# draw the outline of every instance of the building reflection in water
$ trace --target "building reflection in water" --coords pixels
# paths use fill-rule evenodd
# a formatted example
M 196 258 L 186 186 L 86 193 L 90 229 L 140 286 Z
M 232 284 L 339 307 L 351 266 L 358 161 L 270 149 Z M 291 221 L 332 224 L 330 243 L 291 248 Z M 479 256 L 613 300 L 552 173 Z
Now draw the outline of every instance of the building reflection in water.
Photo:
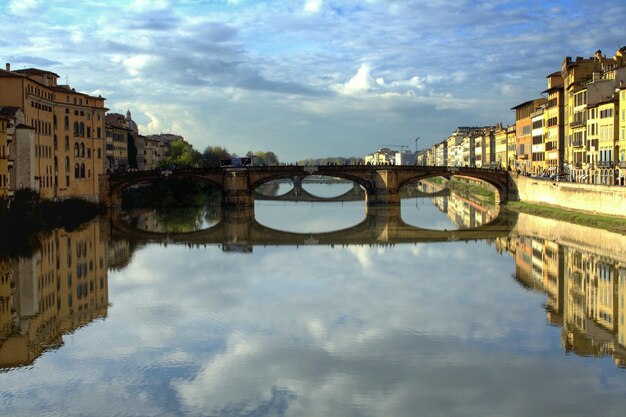
M 505 238 L 497 238 L 495 242 L 496 250 L 507 253 L 515 259 L 515 279 L 528 289 L 544 292 L 547 296 L 546 307 L 548 324 L 562 327 L 561 342 L 566 352 L 573 352 L 579 355 L 599 357 L 611 355 L 618 366 L 626 367 L 626 327 L 624 319 L 626 288 L 626 236 L 576 225 L 521 214 L 514 233 Z M 431 201 L 460 228 L 476 227 L 491 221 L 495 216 L 493 209 L 451 193 L 450 197 L 433 197 Z M 598 239 L 589 239 L 594 234 Z
M 106 317 L 108 308 L 107 245 L 108 233 L 101 228 L 101 223 L 94 221 L 75 231 L 69 232 L 59 229 L 40 239 L 40 249 L 32 257 L 15 260 L 0 260 L 0 369 L 29 365 L 45 351 L 59 347 L 63 344 L 63 336 L 97 319 Z
M 571 229 L 570 239 L 562 239 L 576 243 L 564 244 L 532 234 L 497 238 L 496 243 L 497 250 L 509 253 L 516 261 L 515 279 L 529 289 L 544 292 L 547 296 L 546 308 L 548 323 L 562 327 L 561 342 L 566 351 L 581 355 L 598 357 L 611 355 L 618 366 L 626 366 L 625 330 L 624 317 L 624 298 L 626 290 L 626 258 L 617 251 L 610 253 L 593 245 L 593 241 L 577 239 L 577 228 L 582 233 L 593 233 L 593 229 L 570 225 L 563 223 L 562 227 Z M 626 247 L 626 237 L 619 236 L 615 238 L 622 240 L 621 248 Z

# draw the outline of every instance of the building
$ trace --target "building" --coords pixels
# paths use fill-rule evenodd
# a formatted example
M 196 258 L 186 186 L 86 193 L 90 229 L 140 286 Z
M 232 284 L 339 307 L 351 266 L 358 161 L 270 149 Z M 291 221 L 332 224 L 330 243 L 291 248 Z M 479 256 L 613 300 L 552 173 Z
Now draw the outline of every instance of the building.
M 69 86 L 58 84 L 58 75 L 52 72 L 33 68 L 11 71 L 9 63 L 4 70 L 0 70 L 0 106 L 17 107 L 24 113 L 23 126 L 33 128 L 33 154 L 34 184 L 14 182 L 15 187 L 28 187 L 38 192 L 41 197 L 46 199 L 76 197 L 94 201 L 98 199 L 99 187 L 98 176 L 105 172 L 105 116 L 104 98 L 91 96 L 77 91 Z M 15 166 L 26 161 L 16 159 Z
M 626 185 L 626 86 L 622 82 L 617 91 L 619 99 L 619 136 L 618 145 L 616 150 L 618 165 L 618 178 L 617 180 L 619 185 Z
M 532 169 L 532 114 L 541 106 L 548 101 L 544 98 L 540 98 L 527 101 L 516 106 L 511 109 L 515 111 L 516 151 L 516 156 L 515 169 L 519 172 L 526 173 L 530 173 Z
M 145 144 L 144 139 L 139 137 L 138 128 L 137 124 L 133 120 L 129 109 L 125 115 L 114 113 L 110 113 L 106 115 L 106 138 L 107 160 L 107 170 L 113 172 L 123 172 L 129 169 L 136 169 L 143 170 L 145 166 L 145 159 L 144 150 Z
M 11 153 L 11 145 L 12 139 L 9 138 L 8 131 L 10 125 L 14 123 L 14 120 L 7 115 L 3 115 L 0 111 L 0 199 L 4 200 L 13 196 L 13 188 L 10 181 L 13 169 L 13 164 L 14 162 Z
M 542 105 L 531 114 L 531 122 L 532 126 L 531 135 L 532 139 L 531 152 L 531 172 L 536 173 L 543 173 L 547 172 L 547 168 L 545 162 L 544 130 L 544 106 Z
M 366 165 L 395 165 L 396 152 L 395 152 L 388 148 L 382 148 L 377 151 L 371 154 L 365 155 L 364 161 Z
M 167 151 L 170 141 L 163 139 L 162 135 L 151 135 L 143 137 L 144 147 L 144 170 L 152 170 L 158 168 L 161 162 L 165 160 Z
M 507 128 L 500 125 L 496 126 L 494 133 L 495 149 L 495 166 L 503 169 L 507 169 L 508 163 L 508 153 L 507 132 Z
M 564 129 L 564 89 L 562 76 L 560 72 L 556 72 L 547 76 L 547 88 L 543 93 L 548 95 L 548 100 L 545 106 L 544 113 L 544 129 L 545 165 L 549 173 L 563 173 L 565 136 Z
M 416 153 L 408 151 L 403 151 L 405 152 L 396 152 L 394 158 L 394 164 L 397 165 L 416 165 L 417 161 L 416 157 Z

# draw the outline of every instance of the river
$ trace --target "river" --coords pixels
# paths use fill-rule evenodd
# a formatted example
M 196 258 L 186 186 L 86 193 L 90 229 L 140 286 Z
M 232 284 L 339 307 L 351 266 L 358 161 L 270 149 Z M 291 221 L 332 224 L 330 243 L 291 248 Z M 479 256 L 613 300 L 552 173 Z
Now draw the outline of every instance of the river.
M 56 230 L 40 238 L 41 248 L 28 258 L 0 259 L 0 415 L 26 416 L 623 416 L 626 409 L 626 351 L 624 317 L 626 286 L 626 236 L 521 214 L 501 223 L 498 211 L 453 194 L 446 196 L 405 198 L 398 213 L 372 214 L 362 201 L 323 202 L 257 201 L 254 212 L 226 218 L 215 205 L 165 217 L 153 210 L 139 210 L 122 217 L 133 226 L 126 227 L 109 218 L 95 220 L 74 231 Z M 346 193 L 345 185 L 309 184 L 304 189 L 326 198 Z

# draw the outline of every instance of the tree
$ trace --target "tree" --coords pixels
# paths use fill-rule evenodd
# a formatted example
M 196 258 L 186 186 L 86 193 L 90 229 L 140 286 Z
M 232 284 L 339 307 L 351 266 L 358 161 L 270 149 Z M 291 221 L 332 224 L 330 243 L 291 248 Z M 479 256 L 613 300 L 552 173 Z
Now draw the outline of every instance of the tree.
M 194 149 L 190 144 L 180 139 L 178 139 L 171 142 L 166 153 L 166 158 L 162 161 L 161 166 L 170 167 L 182 168 L 197 167 L 201 161 L 201 156 L 199 152 Z
M 212 147 L 208 146 L 205 150 L 202 155 L 202 165 L 208 168 L 217 167 L 221 167 L 221 160 L 230 158 L 230 153 L 226 149 L 219 146 Z

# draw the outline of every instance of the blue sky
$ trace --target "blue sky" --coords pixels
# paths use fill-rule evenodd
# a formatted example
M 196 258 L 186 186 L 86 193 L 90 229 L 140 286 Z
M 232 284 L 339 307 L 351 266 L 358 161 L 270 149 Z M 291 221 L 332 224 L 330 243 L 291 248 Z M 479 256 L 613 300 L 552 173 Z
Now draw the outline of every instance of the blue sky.
M 0 57 L 15 69 L 35 67 L 54 71 L 79 91 L 104 96 L 111 111 L 124 112 L 130 108 L 143 134 L 169 132 L 181 134 L 199 150 L 218 144 L 240 154 L 253 150 L 272 150 L 285 162 L 312 157 L 366 155 L 384 144 L 416 146 L 414 139 L 420 136 L 419 148 L 441 141 L 458 125 L 480 125 L 513 122 L 512 106 L 540 95 L 546 86 L 545 76 L 557 70 L 565 56 L 591 56 L 599 48 L 609 57 L 626 42 L 626 8 L 621 1 L 464 1 L 302 0 L 268 1 L 236 0 L 78 1 L 0 0 Z

